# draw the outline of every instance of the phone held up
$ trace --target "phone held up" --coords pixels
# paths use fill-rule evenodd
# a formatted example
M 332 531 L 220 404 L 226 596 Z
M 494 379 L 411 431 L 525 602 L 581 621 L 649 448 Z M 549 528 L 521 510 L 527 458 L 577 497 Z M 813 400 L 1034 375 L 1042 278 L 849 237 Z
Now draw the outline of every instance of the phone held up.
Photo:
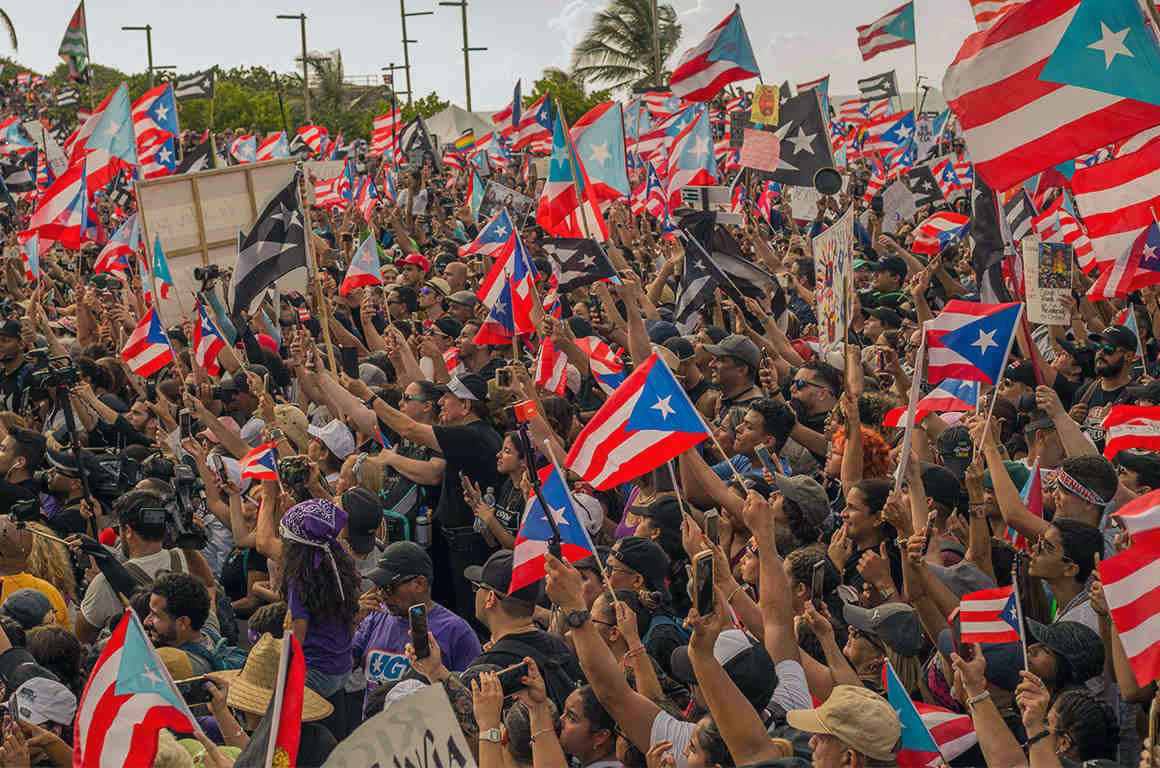
M 705 616 L 714 612 L 714 560 L 712 551 L 702 551 L 694 559 L 692 565 L 692 574 L 694 586 L 693 595 L 697 612 L 700 616 Z
M 427 610 L 425 604 L 415 604 L 408 609 L 408 615 L 410 626 L 411 643 L 414 650 L 416 658 L 421 659 L 429 657 L 431 653 L 429 641 Z

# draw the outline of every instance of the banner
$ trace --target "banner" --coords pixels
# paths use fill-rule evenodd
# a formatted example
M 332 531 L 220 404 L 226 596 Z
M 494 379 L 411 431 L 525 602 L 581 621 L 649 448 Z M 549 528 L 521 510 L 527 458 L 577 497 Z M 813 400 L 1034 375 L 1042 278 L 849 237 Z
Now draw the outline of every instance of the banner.
M 777 169 L 779 163 L 781 139 L 775 133 L 746 127 L 739 159 L 739 163 L 743 167 L 772 172 Z
M 1068 326 L 1070 322 L 1070 314 L 1064 301 L 1071 295 L 1074 258 L 1074 247 L 1064 243 L 1042 243 L 1035 237 L 1026 237 L 1022 242 L 1028 320 L 1033 323 Z
M 323 768 L 367 768 L 371 766 L 426 766 L 444 768 L 476 768 L 476 764 L 444 690 L 440 685 L 427 685 L 387 705 L 384 711 L 366 721 L 338 744 L 325 763 Z
M 506 206 L 514 220 L 521 223 L 535 209 L 535 200 L 509 187 L 494 181 L 488 181 L 479 212 L 480 220 L 485 221 L 489 220 L 501 209 Z
M 890 184 L 883 193 L 882 232 L 889 234 L 895 234 L 902 223 L 912 221 L 917 211 L 915 203 L 915 196 L 906 185 L 899 181 Z
M 848 325 L 846 293 L 852 286 L 852 261 L 854 234 L 854 213 L 852 205 L 832 226 L 812 239 L 816 273 L 816 290 L 819 343 L 823 348 L 845 339 Z
M 37 145 L 47 159 L 54 176 L 58 177 L 64 173 L 68 166 L 68 160 L 55 137 L 45 129 L 43 124 L 39 121 L 28 121 L 23 123 L 24 129 Z
M 751 122 L 762 125 L 778 126 L 779 120 L 779 86 L 767 84 L 757 84 L 753 96 L 750 116 Z

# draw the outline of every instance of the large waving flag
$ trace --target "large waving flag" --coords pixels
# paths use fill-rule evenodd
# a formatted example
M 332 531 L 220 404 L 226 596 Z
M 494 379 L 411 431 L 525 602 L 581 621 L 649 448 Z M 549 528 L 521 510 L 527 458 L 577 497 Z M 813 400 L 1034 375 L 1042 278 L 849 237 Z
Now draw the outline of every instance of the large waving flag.
M 281 131 L 267 135 L 257 147 L 256 152 L 256 160 L 261 161 L 277 159 L 285 159 L 289 158 L 289 145 L 284 131 Z
M 373 235 L 369 235 L 360 245 L 353 255 L 343 280 L 339 287 L 340 295 L 347 296 L 356 289 L 362 287 L 383 284 L 381 273 L 381 264 L 378 245 Z
M 1122 255 L 1128 252 L 1141 233 L 1154 222 L 1153 211 L 1160 211 L 1160 191 L 1155 182 L 1160 173 L 1160 141 L 1152 140 L 1132 151 L 1126 152 L 1107 162 L 1075 171 L 1070 183 L 1094 252 L 1092 263 L 1079 262 L 1084 271 L 1090 273 L 1097 262 L 1110 266 Z
M 176 103 L 172 83 L 165 83 L 147 91 L 133 103 L 131 109 L 141 177 L 147 179 L 173 174 L 177 165 L 177 138 L 179 134 Z
M 395 158 L 398 136 L 402 130 L 401 118 L 398 110 L 393 110 L 387 113 L 374 117 L 372 125 L 372 134 L 370 154 L 378 156 L 385 156 L 384 166 L 389 165 Z
M 97 121 L 86 143 L 87 156 L 86 185 L 89 190 L 96 190 L 106 186 L 125 168 L 131 172 L 139 164 L 135 131 L 127 85 L 122 82 L 112 95 Z
M 83 159 L 72 164 L 39 199 L 28 226 L 28 230 L 35 231 L 42 241 L 58 242 L 67 249 L 79 249 L 88 224 L 87 173 L 87 161 Z
M 246 134 L 234 138 L 229 147 L 229 152 L 232 158 L 239 164 L 251 163 L 257 161 L 257 139 L 255 135 L 251 134 Z
M 475 255 L 482 257 L 489 257 L 495 261 L 506 260 L 515 246 L 515 228 L 507 208 L 502 208 L 480 231 L 473 241 L 459 248 L 460 259 Z M 485 279 L 477 295 L 481 301 L 486 301 L 485 296 L 491 294 L 492 279 Z
M 89 676 L 77 705 L 72 766 L 76 768 L 102 768 L 106 766 L 151 766 L 156 756 L 159 731 L 168 728 L 179 733 L 199 732 L 200 728 L 165 666 L 157 655 L 140 621 L 132 610 L 127 608 L 101 653 Z
M 711 101 L 729 83 L 761 76 L 741 15 L 740 7 L 736 5 L 732 12 L 712 29 L 706 38 L 699 44 L 685 53 L 671 75 L 670 86 L 674 95 L 692 101 Z
M 491 121 L 504 136 L 510 136 L 516 131 L 520 123 L 522 109 L 521 90 L 521 81 L 517 80 L 514 88 L 512 101 L 502 109 L 492 115 Z
M 916 227 L 912 250 L 916 253 L 931 255 L 937 254 L 949 245 L 963 238 L 968 232 L 970 225 L 970 217 L 964 214 L 960 214 L 947 211 L 941 211 L 930 216 Z
M 709 437 L 708 428 L 683 389 L 661 358 L 654 353 L 630 375 L 610 397 L 582 430 L 567 457 L 566 466 L 599 491 L 624 483 L 658 467 Z
M 1144 406 L 1120 404 L 1111 407 L 1104 419 L 1103 424 L 1106 434 L 1105 457 L 1112 460 L 1119 451 L 1133 449 L 1156 452 L 1160 452 L 1160 406 Z
M 489 312 L 475 337 L 476 343 L 505 343 L 515 336 L 535 332 L 533 317 L 535 303 L 534 285 L 537 275 L 536 269 L 517 232 L 513 232 L 514 245 L 506 259 L 497 259 L 476 294 Z
M 1098 265 L 1093 245 L 1083 225 L 1076 219 L 1074 210 L 1070 204 L 1070 197 L 1065 190 L 1050 206 L 1041 213 L 1033 217 L 1032 224 L 1039 235 L 1042 242 L 1054 243 L 1058 242 L 1071 245 L 1075 253 L 1077 265 L 1087 274 L 1092 273 Z
M 70 78 L 78 81 L 83 79 L 88 70 L 89 62 L 88 37 L 84 2 L 82 0 L 71 17 L 59 47 L 58 54 L 67 65 Z
M 977 409 L 980 387 L 980 382 L 948 378 L 943 380 L 931 391 L 916 403 L 915 424 L 920 423 L 927 415 L 934 413 L 970 411 Z M 907 410 L 906 406 L 892 408 L 883 417 L 883 427 L 899 427 L 905 425 L 904 417 Z
M 1160 50 L 1136 0 L 1037 0 L 1018 6 L 985 31 L 969 36 L 943 78 L 943 91 L 959 122 L 977 171 L 993 189 L 1008 190 L 1038 172 L 1126 138 L 1160 123 Z
M 602 242 L 608 239 L 607 227 L 590 183 L 587 179 L 583 164 L 577 160 L 564 125 L 564 121 L 562 117 L 554 121 L 552 151 L 547 178 L 541 192 L 537 206 L 536 221 L 548 234 L 560 237 L 590 237 Z
M 552 151 L 553 139 L 553 109 L 546 93 L 522 112 L 519 126 L 511 137 L 511 151 L 527 151 L 542 154 Z
M 1086 295 L 1093 300 L 1103 298 L 1125 298 L 1131 293 L 1144 287 L 1160 284 L 1160 225 L 1154 222 L 1141 231 L 1129 248 L 1117 257 L 1114 262 L 1104 264 L 1101 273 Z
M 535 385 L 546 391 L 560 396 L 564 394 L 566 386 L 566 370 L 568 363 L 568 359 L 565 353 L 557 349 L 555 344 L 550 337 L 543 337 L 537 355 L 533 375 Z
M 221 371 L 221 366 L 218 361 L 218 353 L 227 346 L 225 341 L 206 311 L 200 300 L 195 303 L 195 315 L 197 321 L 193 328 L 192 346 L 194 353 L 195 360 L 210 376 L 217 376 Z
M 716 184 L 718 177 L 716 162 L 712 149 L 712 134 L 707 112 L 703 109 L 697 109 L 692 121 L 678 134 L 671 147 L 664 173 L 667 184 L 668 210 L 672 211 L 681 206 L 680 190 L 687 186 L 710 186 Z
M 970 0 L 972 11 L 979 31 L 984 31 L 992 26 L 1004 15 L 1020 6 L 1024 0 Z
M 574 563 L 594 555 L 596 550 L 574 508 L 569 490 L 561 473 L 553 464 L 540 472 L 542 497 L 549 509 L 545 511 L 535 495 L 529 501 L 514 544 L 510 594 L 539 581 L 545 577 L 545 556 L 555 533 L 546 515 L 551 513 L 560 535 L 560 553 L 563 560 Z
M 610 101 L 595 106 L 579 119 L 571 128 L 571 135 L 576 154 L 584 165 L 596 199 L 601 203 L 618 199 L 627 199 L 631 192 L 627 171 L 623 111 L 619 103 Z
M 909 2 L 893 10 L 871 23 L 857 27 L 859 49 L 864 62 L 883 52 L 915 44 L 916 39 L 914 9 L 914 2 Z
M 951 378 L 997 384 L 1001 377 L 1022 312 L 1022 303 L 984 304 L 953 299 L 936 318 L 924 324 L 926 335 L 928 380 L 932 385 Z
M 897 712 L 901 726 L 900 744 L 896 757 L 899 768 L 923 768 L 941 763 L 939 747 L 926 725 L 909 694 L 896 673 L 890 661 L 886 660 L 882 668 L 882 684 L 889 704 Z
M 915 133 L 916 125 L 913 110 L 881 117 L 867 123 L 862 127 L 860 148 L 863 153 L 876 152 L 892 152 L 911 143 Z
M 127 363 L 134 374 L 143 377 L 147 377 L 160 370 L 173 361 L 174 356 L 172 348 L 162 326 L 160 318 L 154 306 L 148 310 L 129 337 L 121 352 L 122 359 Z
M 1154 530 L 1138 531 L 1132 529 L 1131 544 L 1127 550 L 1099 563 L 1098 570 L 1112 619 L 1138 683 L 1145 686 L 1160 678 L 1160 633 L 1156 629 L 1160 621 L 1160 535 Z M 1154 523 L 1159 492 L 1153 492 L 1134 500 L 1130 504 L 1147 504 L 1152 509 L 1148 516 Z

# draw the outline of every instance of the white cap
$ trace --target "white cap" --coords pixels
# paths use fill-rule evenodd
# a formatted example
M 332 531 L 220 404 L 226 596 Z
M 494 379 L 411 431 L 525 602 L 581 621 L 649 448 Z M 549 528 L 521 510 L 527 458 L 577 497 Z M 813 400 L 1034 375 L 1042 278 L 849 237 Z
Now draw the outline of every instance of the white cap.
M 36 725 L 42 725 L 49 722 L 64 725 L 72 724 L 77 708 L 77 698 L 69 689 L 59 682 L 43 677 L 33 677 L 17 687 L 9 702 L 17 707 L 19 720 L 24 720 Z
M 318 439 L 324 443 L 331 453 L 341 461 L 355 451 L 355 439 L 349 428 L 339 420 L 332 420 L 323 427 L 309 426 L 308 431 L 311 436 Z
M 595 535 L 601 530 L 605 515 L 603 507 L 599 500 L 590 494 L 582 493 L 572 493 L 574 511 L 590 535 Z

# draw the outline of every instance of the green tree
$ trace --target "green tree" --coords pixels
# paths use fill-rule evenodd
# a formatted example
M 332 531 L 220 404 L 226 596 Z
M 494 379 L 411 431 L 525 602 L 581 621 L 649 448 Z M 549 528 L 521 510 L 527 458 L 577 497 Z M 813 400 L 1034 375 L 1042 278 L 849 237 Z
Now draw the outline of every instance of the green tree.
M 418 116 L 426 119 L 449 107 L 450 101 L 439 98 L 434 91 L 427 95 L 414 101 L 409 105 L 402 105 L 400 110 L 403 121 L 407 122 Z
M 611 0 L 608 6 L 593 17 L 590 28 L 574 49 L 572 55 L 572 70 L 575 77 L 588 84 L 602 84 L 616 90 L 642 86 L 663 84 L 669 74 L 662 66 L 677 47 L 683 32 L 673 5 L 657 5 L 657 12 L 660 68 L 654 55 L 652 0 Z
M 549 68 L 544 70 L 542 77 L 535 81 L 531 95 L 524 99 L 526 107 L 545 94 L 549 94 L 554 101 L 559 104 L 569 125 L 594 106 L 610 99 L 610 92 L 606 89 L 587 94 L 582 82 L 573 75 L 556 68 Z

